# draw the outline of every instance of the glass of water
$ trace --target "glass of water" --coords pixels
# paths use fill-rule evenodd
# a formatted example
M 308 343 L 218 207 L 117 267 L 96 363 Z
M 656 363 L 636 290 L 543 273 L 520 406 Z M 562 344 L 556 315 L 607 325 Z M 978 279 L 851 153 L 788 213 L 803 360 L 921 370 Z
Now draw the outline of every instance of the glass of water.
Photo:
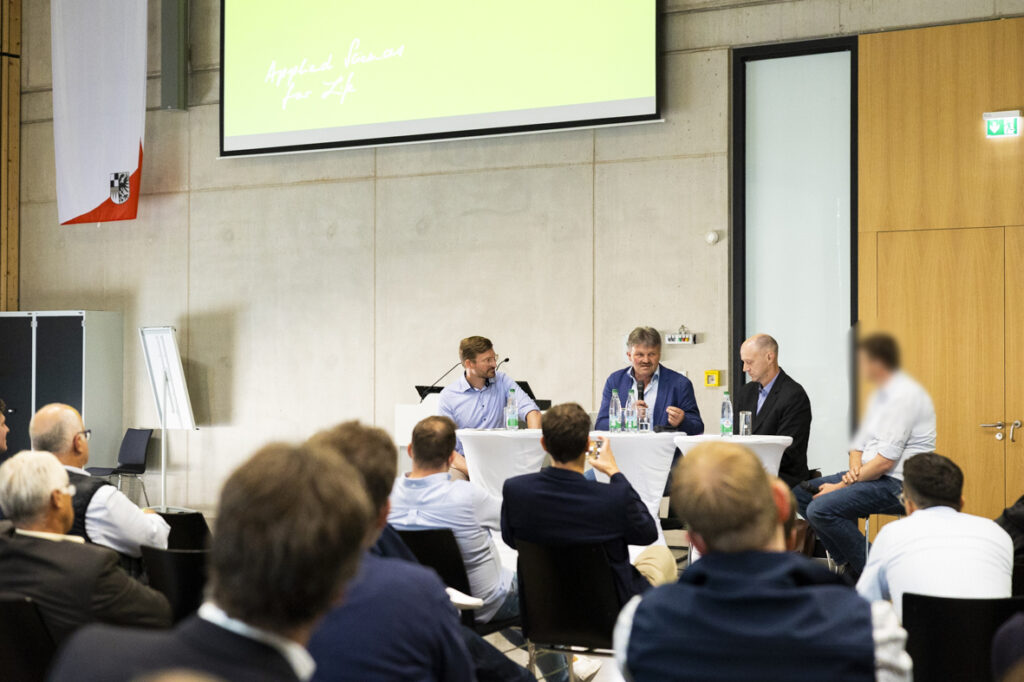
M 641 433 L 649 433 L 651 430 L 650 411 L 647 407 L 641 406 L 637 409 L 638 414 L 637 418 L 638 422 L 638 431 Z
M 752 435 L 752 411 L 741 411 L 739 414 L 739 436 L 747 436 Z

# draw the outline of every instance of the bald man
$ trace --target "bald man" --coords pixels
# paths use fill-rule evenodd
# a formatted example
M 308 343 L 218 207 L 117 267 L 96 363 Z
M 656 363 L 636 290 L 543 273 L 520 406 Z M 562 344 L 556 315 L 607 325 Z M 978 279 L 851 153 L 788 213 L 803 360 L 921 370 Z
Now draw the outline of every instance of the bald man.
M 752 380 L 739 389 L 736 401 L 736 412 L 747 411 L 752 413 L 753 434 L 791 436 L 794 443 L 783 453 L 778 476 L 792 488 L 808 478 L 807 450 L 812 416 L 810 401 L 803 387 L 783 371 L 778 364 L 779 346 L 774 338 L 766 334 L 757 334 L 746 340 L 741 346 L 740 354 L 744 370 Z
M 29 434 L 34 450 L 53 452 L 64 466 L 76 491 L 73 501 L 75 516 L 74 523 L 69 533 L 82 537 L 88 542 L 107 547 L 133 559 L 141 557 L 141 545 L 166 549 L 170 527 L 159 515 L 141 510 L 115 487 L 105 480 L 91 476 L 85 469 L 89 458 L 89 431 L 85 428 L 81 415 L 73 407 L 62 404 L 49 404 L 40 409 L 30 421 Z

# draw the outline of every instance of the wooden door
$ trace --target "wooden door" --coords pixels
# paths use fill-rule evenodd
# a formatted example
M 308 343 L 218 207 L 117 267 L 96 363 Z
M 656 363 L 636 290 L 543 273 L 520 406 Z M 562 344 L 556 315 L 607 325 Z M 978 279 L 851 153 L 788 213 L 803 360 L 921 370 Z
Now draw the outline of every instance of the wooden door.
M 1005 440 L 996 440 L 996 430 L 980 428 L 980 424 L 1004 420 L 1004 313 L 1004 228 L 991 228 L 900 231 L 877 233 L 877 309 L 879 326 L 894 333 L 901 343 L 904 368 L 927 388 L 934 402 L 937 416 L 937 451 L 952 458 L 964 469 L 966 512 L 992 517 L 1000 514 L 1005 502 Z
M 1005 228 L 1005 371 L 1006 421 L 1024 420 L 1024 227 L 1017 226 Z M 1008 438 L 1005 447 L 1005 506 L 1012 505 L 1024 492 L 1024 432 L 1014 437 L 1015 442 L 1011 443 Z

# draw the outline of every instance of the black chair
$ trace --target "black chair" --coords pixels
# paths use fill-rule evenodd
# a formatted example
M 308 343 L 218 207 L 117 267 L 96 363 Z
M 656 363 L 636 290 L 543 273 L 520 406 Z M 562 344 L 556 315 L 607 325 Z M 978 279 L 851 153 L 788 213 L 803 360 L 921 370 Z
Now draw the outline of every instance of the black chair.
M 45 680 L 47 672 L 56 650 L 56 644 L 39 611 L 37 605 L 32 599 L 24 598 L 0 598 L 0 670 L 2 679 L 33 682 Z
M 145 546 L 140 549 L 148 572 L 151 587 L 163 593 L 171 604 L 173 621 L 176 623 L 196 612 L 202 603 L 207 577 L 207 566 L 208 550 L 164 550 Z
M 906 648 L 913 661 L 915 682 L 962 680 L 991 680 L 991 645 L 996 630 L 1015 613 L 1024 611 L 1024 597 L 1000 599 L 966 599 L 935 597 L 908 593 L 903 596 L 903 625 L 909 635 Z
M 131 428 L 126 431 L 121 443 L 118 456 L 117 466 L 112 468 L 94 467 L 87 468 L 88 473 L 94 476 L 107 477 L 114 475 L 118 477 L 117 488 L 121 491 L 122 483 L 122 478 L 126 476 L 138 480 L 141 485 L 147 508 L 150 504 L 142 475 L 146 472 L 146 456 L 148 445 L 152 435 L 153 429 L 137 429 Z
M 469 596 L 473 596 L 460 550 L 454 535 L 450 529 L 411 530 L 397 531 L 402 539 L 421 564 L 436 571 L 444 584 Z M 520 618 L 516 618 L 486 623 L 477 623 L 473 611 L 467 610 L 461 612 L 462 623 L 483 636 L 519 625 Z
M 168 539 L 168 549 L 175 550 L 203 550 L 209 548 L 212 537 L 209 527 L 204 517 L 200 512 L 192 511 L 164 511 L 158 513 L 170 525 L 170 531 Z
M 536 650 L 549 651 L 569 655 L 589 652 L 611 654 L 613 630 L 621 605 L 612 569 L 603 546 L 599 544 L 544 546 L 518 540 L 518 574 L 522 627 L 529 644 L 530 670 L 534 670 Z

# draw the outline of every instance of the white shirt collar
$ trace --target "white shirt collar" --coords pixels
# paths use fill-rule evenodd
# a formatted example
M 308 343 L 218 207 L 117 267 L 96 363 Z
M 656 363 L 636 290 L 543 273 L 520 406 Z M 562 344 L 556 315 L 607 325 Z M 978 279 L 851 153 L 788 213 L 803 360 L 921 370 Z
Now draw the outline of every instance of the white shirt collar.
M 229 616 L 219 607 L 211 601 L 207 601 L 199 609 L 198 616 L 204 620 L 241 636 L 263 643 L 277 650 L 289 663 L 299 680 L 306 682 L 312 678 L 317 666 L 312 657 L 304 647 L 293 641 L 275 634 L 249 625 Z
M 16 529 L 14 533 L 26 536 L 49 540 L 59 542 L 71 542 L 85 544 L 84 538 L 79 536 L 65 535 L 41 531 L 36 531 Z
M 86 470 L 81 468 L 68 465 L 64 465 L 64 467 L 67 471 L 76 473 L 81 475 L 88 476 L 92 476 Z

